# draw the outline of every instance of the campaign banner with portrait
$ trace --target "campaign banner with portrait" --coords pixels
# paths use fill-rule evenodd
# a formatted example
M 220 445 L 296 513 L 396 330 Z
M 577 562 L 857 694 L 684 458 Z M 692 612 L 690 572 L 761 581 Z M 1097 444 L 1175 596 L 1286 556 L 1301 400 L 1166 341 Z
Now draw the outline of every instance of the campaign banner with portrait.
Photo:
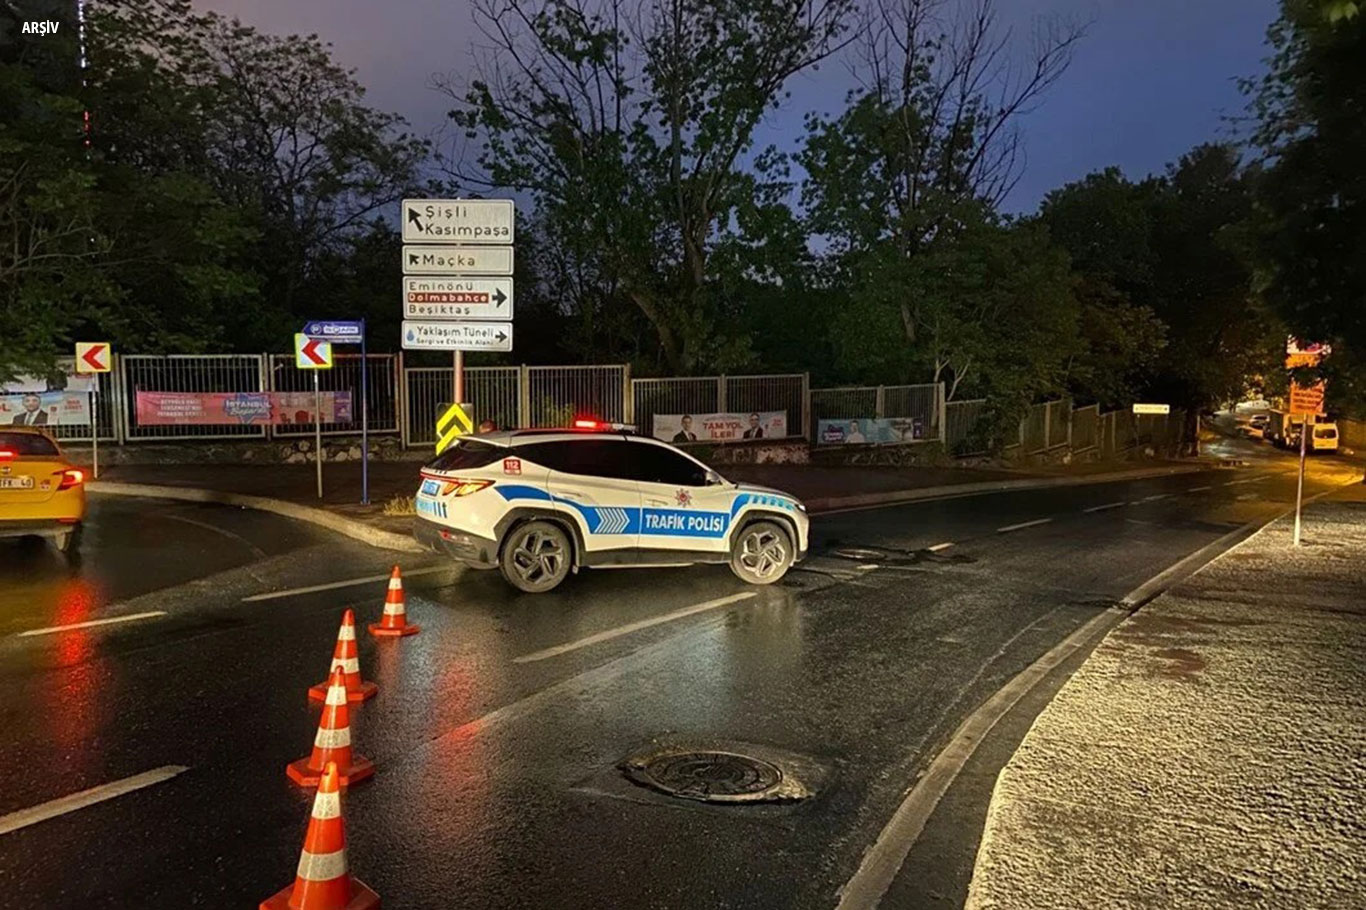
M 89 426 L 91 422 L 90 399 L 88 394 L 66 391 L 37 392 L 33 391 L 12 393 L 8 391 L 0 395 L 0 426 L 67 426 L 76 425 Z
M 846 418 L 817 420 L 817 443 L 823 445 L 898 444 L 924 441 L 925 437 L 925 420 L 920 417 L 900 418 Z
M 315 396 L 313 392 L 253 392 L 231 393 L 165 392 L 137 391 L 136 396 L 136 419 L 139 426 L 174 425 L 294 425 L 314 423 Z M 352 421 L 352 396 L 350 392 L 329 392 L 320 393 L 321 423 L 343 423 Z
M 721 442 L 751 439 L 776 439 L 788 437 L 786 411 L 742 413 L 676 414 L 653 414 L 652 434 L 655 438 L 669 442 L 678 443 L 698 441 Z

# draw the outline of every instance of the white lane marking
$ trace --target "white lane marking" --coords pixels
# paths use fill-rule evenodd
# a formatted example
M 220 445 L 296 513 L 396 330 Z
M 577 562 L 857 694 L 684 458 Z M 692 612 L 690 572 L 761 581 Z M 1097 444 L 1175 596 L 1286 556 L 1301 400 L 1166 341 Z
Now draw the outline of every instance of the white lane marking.
M 1258 498 L 1258 493 L 1245 493 L 1239 495 L 1235 497 L 1236 500 L 1241 501 L 1249 500 Z
M 1198 486 L 1187 489 L 1187 492 L 1193 492 L 1208 491 L 1213 488 L 1210 486 Z
M 252 595 L 241 598 L 242 602 L 255 602 L 323 591 L 381 581 L 389 581 L 390 573 L 383 574 L 285 590 Z M 458 569 L 455 565 L 422 568 L 403 572 L 403 577 L 408 578 Z
M 853 877 L 840 889 L 837 910 L 876 910 L 935 809 L 988 733 L 1025 695 L 1077 650 L 1097 642 L 1130 614 L 1130 610 L 1113 607 L 1099 613 L 1007 683 L 963 721 L 950 740 L 911 789 L 866 853 Z M 1121 603 L 1140 606 L 1175 581 L 1195 573 L 1241 535 L 1245 537 L 1263 522 L 1254 522 L 1228 533 L 1163 571 L 1127 595 Z
M 0 835 L 7 833 L 168 780 L 188 770 L 186 766 L 168 765 L 117 781 L 85 790 L 0 817 Z
M 256 560 L 263 560 L 267 558 L 267 554 L 249 540 L 233 532 L 209 523 L 184 516 L 164 512 L 160 517 L 196 526 L 219 534 L 236 541 L 248 549 Z
M 582 639 L 512 658 L 514 663 L 527 663 L 546 659 L 626 635 L 661 624 L 716 609 L 757 596 L 755 591 L 741 593 L 697 604 L 654 617 L 600 632 Z
M 1142 499 L 1138 502 L 1144 503 L 1156 501 L 1168 498 L 1173 494 L 1155 494 Z
M 864 564 L 857 567 L 858 571 L 867 571 L 879 568 L 879 564 Z
M 1118 501 L 1091 507 L 1082 510 L 1086 513 L 1092 513 L 1120 507 L 1126 505 L 1127 501 Z
M 1002 527 L 996 529 L 998 533 L 1004 533 L 1045 524 L 1053 521 L 1053 518 L 1045 518 Z
M 954 542 L 944 542 L 925 548 L 931 552 L 937 552 L 953 546 Z
M 166 615 L 166 611 L 149 611 L 140 613 L 117 616 L 71 624 L 28 630 L 18 633 L 17 637 L 26 637 L 57 633 L 66 631 L 100 626 L 157 617 Z

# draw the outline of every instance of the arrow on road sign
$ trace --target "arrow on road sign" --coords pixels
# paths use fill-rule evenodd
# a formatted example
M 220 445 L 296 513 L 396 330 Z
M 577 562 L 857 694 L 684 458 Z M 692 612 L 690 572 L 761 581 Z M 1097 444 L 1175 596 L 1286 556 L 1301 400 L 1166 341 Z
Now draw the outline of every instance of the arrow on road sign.
M 473 430 L 472 409 L 469 404 L 454 403 L 444 408 L 436 424 L 437 437 L 436 452 L 440 454 L 462 435 L 470 434 Z
M 76 343 L 76 368 L 78 373 L 96 373 L 109 372 L 111 368 L 110 361 L 110 343 Z
M 407 210 L 408 222 L 416 227 L 419 232 L 423 230 L 420 218 L 420 211 L 410 208 Z
M 507 298 L 501 289 L 496 289 L 492 299 L 496 306 L 501 307 L 506 302 Z
M 332 367 L 332 352 L 330 342 L 308 336 L 302 333 L 294 335 L 295 343 L 296 367 L 300 369 L 327 369 Z

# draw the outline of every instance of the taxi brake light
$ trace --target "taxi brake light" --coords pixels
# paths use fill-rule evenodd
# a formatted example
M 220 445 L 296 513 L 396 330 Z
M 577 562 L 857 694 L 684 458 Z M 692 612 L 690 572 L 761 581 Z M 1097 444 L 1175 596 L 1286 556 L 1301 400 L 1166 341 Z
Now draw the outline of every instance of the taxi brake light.
M 82 471 L 78 469 L 67 469 L 62 471 L 54 472 L 54 475 L 62 477 L 56 490 L 60 491 L 72 488 L 82 483 L 84 479 L 84 475 Z
M 0 461 L 13 460 L 16 456 L 15 452 L 11 450 L 0 450 Z

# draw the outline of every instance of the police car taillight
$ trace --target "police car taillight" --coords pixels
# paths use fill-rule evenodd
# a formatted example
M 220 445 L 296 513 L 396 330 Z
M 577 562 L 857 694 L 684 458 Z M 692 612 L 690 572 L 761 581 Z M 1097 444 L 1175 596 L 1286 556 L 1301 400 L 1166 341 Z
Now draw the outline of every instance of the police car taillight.
M 494 480 L 450 478 L 422 472 L 421 476 L 425 479 L 436 482 L 439 486 L 437 491 L 438 495 L 459 497 L 469 495 L 482 490 L 494 484 Z

